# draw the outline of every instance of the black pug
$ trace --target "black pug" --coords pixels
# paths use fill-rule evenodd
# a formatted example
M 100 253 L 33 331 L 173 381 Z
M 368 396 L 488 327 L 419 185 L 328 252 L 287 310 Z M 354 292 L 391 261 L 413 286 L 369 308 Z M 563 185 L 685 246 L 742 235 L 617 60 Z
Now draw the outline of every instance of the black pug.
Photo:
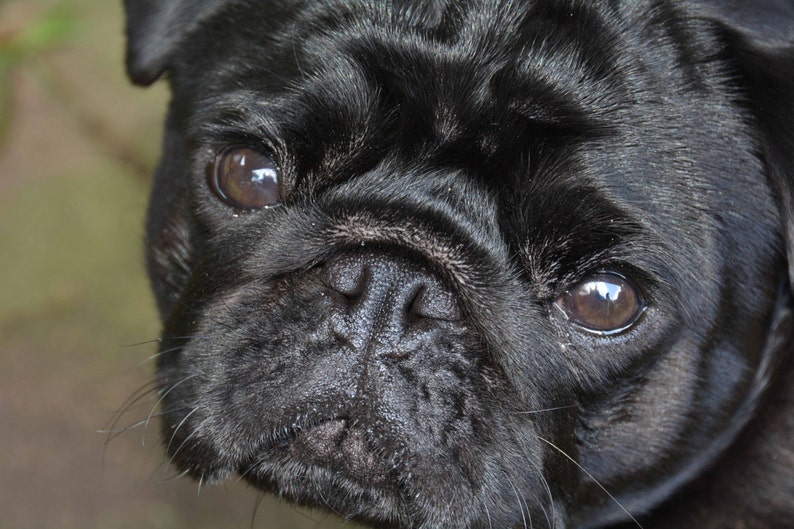
M 143 86 L 167 72 L 173 96 L 147 224 L 148 265 L 165 328 L 158 372 L 167 451 L 177 467 L 205 482 L 239 475 L 252 484 L 301 504 L 324 507 L 354 520 L 390 528 L 794 528 L 794 377 L 790 277 L 794 268 L 794 3 L 790 0 L 625 0 L 385 1 L 127 0 L 129 74 Z

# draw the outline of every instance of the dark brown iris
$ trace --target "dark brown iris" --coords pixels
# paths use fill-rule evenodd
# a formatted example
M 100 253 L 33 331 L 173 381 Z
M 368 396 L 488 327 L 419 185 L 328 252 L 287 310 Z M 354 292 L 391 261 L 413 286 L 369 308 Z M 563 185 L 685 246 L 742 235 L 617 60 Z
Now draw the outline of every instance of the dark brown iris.
M 556 305 L 565 315 L 567 319 L 585 330 L 602 335 L 614 334 L 628 329 L 637 321 L 646 307 L 641 293 L 635 285 L 623 276 L 613 273 L 600 273 L 588 277 L 567 291 L 556 301 Z
M 228 204 L 240 209 L 253 210 L 276 205 L 280 202 L 279 175 L 278 167 L 272 158 L 266 154 L 250 148 L 241 147 L 227 149 L 217 156 L 210 177 L 210 183 L 217 195 Z

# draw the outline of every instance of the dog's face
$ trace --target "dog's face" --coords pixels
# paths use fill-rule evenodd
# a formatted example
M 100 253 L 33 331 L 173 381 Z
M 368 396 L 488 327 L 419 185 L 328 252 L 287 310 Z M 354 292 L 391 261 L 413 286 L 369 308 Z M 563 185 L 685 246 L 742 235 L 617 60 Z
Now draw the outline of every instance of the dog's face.
M 149 266 L 165 327 L 158 372 L 168 453 L 177 466 L 206 482 L 238 474 L 259 488 L 383 527 L 595 527 L 656 506 L 709 463 L 737 432 L 762 387 L 771 352 L 766 344 L 784 274 L 782 204 L 770 166 L 776 152 L 748 95 L 754 81 L 731 52 L 725 20 L 703 8 L 656 2 L 334 2 L 282 4 L 248 1 L 175 2 L 164 8 L 128 1 L 131 75 L 144 85 L 168 70 L 174 95 L 148 223 Z

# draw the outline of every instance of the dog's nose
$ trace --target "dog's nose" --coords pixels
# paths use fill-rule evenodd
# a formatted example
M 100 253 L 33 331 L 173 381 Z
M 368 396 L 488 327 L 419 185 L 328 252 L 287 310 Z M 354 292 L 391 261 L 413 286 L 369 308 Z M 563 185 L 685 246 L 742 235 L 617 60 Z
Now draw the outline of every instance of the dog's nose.
M 325 265 L 323 280 L 326 286 L 340 295 L 338 300 L 346 305 L 348 311 L 367 314 L 371 319 L 405 325 L 422 319 L 455 321 L 461 319 L 460 310 L 452 292 L 436 273 L 419 263 L 408 258 L 389 254 L 366 253 L 337 256 Z

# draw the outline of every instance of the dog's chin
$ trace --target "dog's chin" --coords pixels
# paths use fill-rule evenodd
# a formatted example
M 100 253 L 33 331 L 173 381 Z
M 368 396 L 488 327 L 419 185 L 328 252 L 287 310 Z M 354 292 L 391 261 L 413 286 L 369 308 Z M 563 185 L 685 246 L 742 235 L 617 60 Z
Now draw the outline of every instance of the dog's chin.
M 314 497 L 318 494 L 333 493 L 334 489 L 359 490 L 359 496 L 366 490 L 375 495 L 386 495 L 397 497 L 401 493 L 399 483 L 404 482 L 406 463 L 404 459 L 404 450 L 387 449 L 377 442 L 371 429 L 341 415 L 333 418 L 308 420 L 305 424 L 298 425 L 296 420 L 292 425 L 283 427 L 280 433 L 255 448 L 234 470 L 243 478 L 255 485 L 270 488 L 294 497 L 315 489 L 314 493 L 308 492 L 308 497 Z
M 403 487 L 410 481 L 407 462 L 374 445 L 367 429 L 356 425 L 349 419 L 337 418 L 290 430 L 281 438 L 258 449 L 250 460 L 243 462 L 237 470 L 244 479 L 258 488 L 268 489 L 299 503 L 310 505 L 324 505 L 347 516 L 362 517 L 369 520 L 376 518 L 381 522 L 387 522 L 398 514 L 405 501 Z M 354 504 L 357 511 L 349 511 Z
M 386 443 L 375 438 L 371 429 L 349 418 L 339 417 L 325 420 L 313 420 L 302 426 L 285 426 L 280 433 L 246 452 L 245 456 L 223 461 L 223 457 L 215 458 L 212 468 L 193 468 L 188 472 L 197 480 L 216 482 L 236 476 L 261 490 L 267 490 L 298 504 L 313 507 L 321 506 L 345 518 L 373 524 L 379 527 L 404 527 L 422 520 L 437 527 L 453 527 L 455 523 L 447 518 L 449 512 L 468 512 L 476 519 L 478 496 L 482 495 L 472 476 L 461 477 L 461 472 L 452 465 L 442 468 L 429 460 L 428 455 L 405 449 L 385 448 Z M 473 520 L 464 523 L 469 527 Z
M 534 497 L 516 497 L 517 492 L 509 486 L 504 490 L 490 489 L 488 484 L 451 463 L 443 466 L 431 461 L 429 455 L 405 450 L 398 454 L 390 453 L 372 442 L 371 433 L 364 427 L 357 426 L 347 419 L 341 418 L 322 422 L 289 434 L 279 441 L 261 447 L 259 452 L 236 469 L 245 481 L 262 490 L 268 490 L 299 504 L 314 507 L 321 506 L 347 519 L 363 522 L 379 527 L 488 527 L 489 521 L 505 527 L 520 525 L 517 512 L 531 516 L 542 516 L 543 509 L 534 503 Z M 532 473 L 525 471 L 522 480 L 528 480 Z M 521 509 L 516 509 L 516 501 L 521 502 Z M 481 469 L 483 476 L 489 471 Z

